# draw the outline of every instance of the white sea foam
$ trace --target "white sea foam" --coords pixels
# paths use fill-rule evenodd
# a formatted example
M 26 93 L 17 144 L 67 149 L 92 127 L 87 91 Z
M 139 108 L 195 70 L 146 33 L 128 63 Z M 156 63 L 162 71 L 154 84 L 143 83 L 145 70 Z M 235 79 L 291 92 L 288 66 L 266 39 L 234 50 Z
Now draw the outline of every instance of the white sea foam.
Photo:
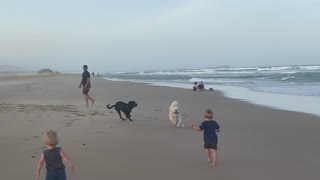
M 213 88 L 222 91 L 226 96 L 232 98 L 237 99 L 244 100 L 248 102 L 260 105 L 277 109 L 308 113 L 320 116 L 320 110 L 318 107 L 320 103 L 320 97 L 297 96 L 293 95 L 278 94 L 252 91 L 246 88 L 227 86 L 216 85 L 211 87 Z M 157 82 L 152 85 L 161 86 L 174 87 L 178 88 L 191 89 L 189 84 L 167 83 Z M 210 88 L 208 85 L 207 88 Z
M 313 66 L 299 66 L 300 69 L 311 70 L 320 70 L 320 65 L 317 65 Z

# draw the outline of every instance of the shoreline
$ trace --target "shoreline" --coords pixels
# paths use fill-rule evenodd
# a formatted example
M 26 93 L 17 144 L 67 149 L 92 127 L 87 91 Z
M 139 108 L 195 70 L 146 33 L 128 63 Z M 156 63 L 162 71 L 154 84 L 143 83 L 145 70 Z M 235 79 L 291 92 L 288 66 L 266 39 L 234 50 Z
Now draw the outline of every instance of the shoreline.
M 320 109 L 317 107 L 320 102 L 320 97 L 305 96 L 280 94 L 264 92 L 258 92 L 245 88 L 232 86 L 212 85 L 206 85 L 207 89 L 212 88 L 222 93 L 226 97 L 236 100 L 245 102 L 260 106 L 266 107 L 274 109 L 290 111 L 304 113 L 320 117 Z M 140 83 L 149 85 L 153 86 L 168 87 L 176 88 L 185 89 L 191 90 L 192 84 L 183 83 L 177 82 L 176 83 L 172 82 L 157 82 L 149 81 L 151 82 L 133 81 L 117 79 L 103 78 L 104 79 L 110 81 L 127 82 Z

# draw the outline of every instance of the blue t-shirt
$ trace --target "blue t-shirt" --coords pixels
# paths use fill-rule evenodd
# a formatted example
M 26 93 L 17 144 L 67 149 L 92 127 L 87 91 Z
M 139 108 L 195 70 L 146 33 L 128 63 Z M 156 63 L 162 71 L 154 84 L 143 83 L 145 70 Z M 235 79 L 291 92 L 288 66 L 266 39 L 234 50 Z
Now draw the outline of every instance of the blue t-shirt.
M 204 133 L 203 132 L 204 136 L 204 140 L 205 142 L 208 141 L 217 141 L 218 139 L 216 132 L 217 129 L 220 129 L 220 127 L 218 123 L 214 120 L 205 120 L 199 127 Z

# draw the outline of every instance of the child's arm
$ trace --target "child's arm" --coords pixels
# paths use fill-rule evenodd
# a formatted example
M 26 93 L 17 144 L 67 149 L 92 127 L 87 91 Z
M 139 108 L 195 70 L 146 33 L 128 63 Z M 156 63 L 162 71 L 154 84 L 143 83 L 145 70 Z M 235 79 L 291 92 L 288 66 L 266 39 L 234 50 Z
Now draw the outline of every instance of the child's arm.
M 74 170 L 74 167 L 71 161 L 68 157 L 67 155 L 63 150 L 62 148 L 60 151 L 60 155 L 64 161 L 65 161 L 72 171 Z
M 42 152 L 40 160 L 38 161 L 36 175 L 36 180 L 39 180 L 41 170 L 43 166 L 45 159 L 44 161 L 44 156 Z
M 192 124 L 190 124 L 190 128 L 191 128 L 197 131 L 202 131 L 199 127 L 195 126 Z
M 220 131 L 220 126 L 216 121 L 216 132 L 219 133 Z

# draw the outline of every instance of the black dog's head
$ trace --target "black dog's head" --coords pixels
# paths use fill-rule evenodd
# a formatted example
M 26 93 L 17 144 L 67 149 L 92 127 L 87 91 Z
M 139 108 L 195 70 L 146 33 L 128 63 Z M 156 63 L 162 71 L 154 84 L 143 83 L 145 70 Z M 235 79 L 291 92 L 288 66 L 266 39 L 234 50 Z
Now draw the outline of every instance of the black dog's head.
M 138 104 L 134 101 L 130 101 L 129 103 L 128 101 L 128 106 L 132 109 L 138 106 Z

